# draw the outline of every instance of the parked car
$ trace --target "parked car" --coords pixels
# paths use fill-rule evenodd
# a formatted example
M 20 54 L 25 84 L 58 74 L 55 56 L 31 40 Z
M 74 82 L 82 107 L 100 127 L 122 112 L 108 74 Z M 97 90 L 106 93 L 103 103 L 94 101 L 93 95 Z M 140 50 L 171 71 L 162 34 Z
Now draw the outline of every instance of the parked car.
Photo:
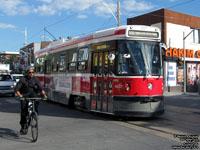
M 10 74 L 8 73 L 0 73 L 0 94 L 11 94 L 14 98 L 15 94 L 14 87 L 14 82 Z

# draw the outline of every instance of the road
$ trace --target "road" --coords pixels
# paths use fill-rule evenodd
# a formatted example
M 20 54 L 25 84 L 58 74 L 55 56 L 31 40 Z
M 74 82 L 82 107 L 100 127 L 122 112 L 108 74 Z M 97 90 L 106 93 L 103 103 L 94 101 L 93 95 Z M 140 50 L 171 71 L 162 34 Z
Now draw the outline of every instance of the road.
M 93 114 L 77 110 L 69 109 L 68 107 L 50 102 L 41 102 L 40 106 L 39 125 L 39 138 L 36 143 L 32 143 L 30 133 L 22 136 L 18 134 L 20 129 L 19 122 L 20 105 L 18 99 L 6 96 L 0 98 L 0 149 L 5 150 L 51 150 L 109 150 L 113 149 L 118 150 L 170 150 L 174 148 L 181 148 L 186 140 L 186 135 L 196 141 L 195 144 L 200 144 L 200 133 L 200 99 L 198 96 L 188 95 L 179 95 L 175 96 L 165 96 L 165 114 L 162 116 L 154 118 L 122 118 L 109 116 L 107 115 Z M 187 142 L 191 145 L 191 142 Z

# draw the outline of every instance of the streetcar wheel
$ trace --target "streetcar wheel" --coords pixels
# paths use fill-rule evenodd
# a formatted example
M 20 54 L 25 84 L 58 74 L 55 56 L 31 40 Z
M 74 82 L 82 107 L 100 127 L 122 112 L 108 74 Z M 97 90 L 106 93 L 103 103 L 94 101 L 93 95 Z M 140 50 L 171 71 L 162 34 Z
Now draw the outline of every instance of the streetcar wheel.
M 33 138 L 32 142 L 36 142 L 38 137 L 38 122 L 37 113 L 33 113 L 32 115 L 31 122 L 31 128 L 32 138 Z

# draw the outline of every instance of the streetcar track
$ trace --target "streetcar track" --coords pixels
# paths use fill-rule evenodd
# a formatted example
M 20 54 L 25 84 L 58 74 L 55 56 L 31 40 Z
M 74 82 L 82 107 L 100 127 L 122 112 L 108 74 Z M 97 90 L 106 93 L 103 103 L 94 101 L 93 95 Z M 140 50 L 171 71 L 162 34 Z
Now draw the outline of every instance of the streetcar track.
M 191 121 L 196 121 L 194 122 L 188 122 L 187 117 L 191 118 L 190 114 L 191 115 L 193 114 L 192 118 L 196 117 L 197 118 L 199 117 L 197 116 L 200 112 L 200 110 L 196 109 L 181 107 L 176 106 L 166 105 L 166 111 L 165 115 L 161 116 L 160 118 L 154 119 L 149 119 L 147 120 L 145 119 L 141 121 L 141 119 L 137 120 L 138 119 L 130 120 L 120 120 L 110 121 L 113 123 L 126 127 L 131 128 L 136 130 L 161 137 L 178 142 L 180 142 L 181 141 L 173 136 L 176 134 L 182 135 L 199 134 L 200 136 L 200 131 L 196 130 L 199 126 L 200 122 L 198 119 L 192 119 Z M 194 113 L 197 113 L 195 117 Z M 184 119 L 186 120 L 181 120 Z
M 110 121 L 113 123 L 126 127 L 134 129 L 138 131 L 141 131 L 149 134 L 158 136 L 164 138 L 178 142 L 180 142 L 178 139 L 174 138 L 174 135 L 169 133 L 163 132 L 162 130 L 160 131 L 155 129 L 143 127 L 139 125 L 136 125 L 132 123 L 120 121 Z M 184 134 L 182 133 L 176 132 L 178 133 L 173 133 L 176 134 Z

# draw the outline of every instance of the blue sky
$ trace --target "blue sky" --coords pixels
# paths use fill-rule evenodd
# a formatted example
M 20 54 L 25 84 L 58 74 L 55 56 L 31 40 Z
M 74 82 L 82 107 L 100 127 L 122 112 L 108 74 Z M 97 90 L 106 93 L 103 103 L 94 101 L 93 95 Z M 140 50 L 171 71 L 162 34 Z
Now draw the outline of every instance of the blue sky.
M 41 39 L 40 36 L 47 36 L 52 39 L 54 38 L 46 32 L 44 32 L 44 27 L 54 36 L 58 39 L 59 37 L 66 38 L 69 36 L 80 36 L 84 34 L 88 34 L 95 31 L 108 28 L 117 26 L 117 23 L 113 15 L 116 15 L 117 1 L 120 1 L 121 21 L 121 25 L 125 25 L 127 18 L 129 18 L 140 15 L 157 10 L 163 8 L 191 15 L 200 17 L 200 13 L 199 8 L 200 4 L 200 0 L 0 0 L 0 51 L 17 51 L 23 46 L 24 42 L 24 31 L 27 27 L 27 40 L 28 44 L 35 42 L 39 42 L 42 40 L 49 40 L 47 39 Z

